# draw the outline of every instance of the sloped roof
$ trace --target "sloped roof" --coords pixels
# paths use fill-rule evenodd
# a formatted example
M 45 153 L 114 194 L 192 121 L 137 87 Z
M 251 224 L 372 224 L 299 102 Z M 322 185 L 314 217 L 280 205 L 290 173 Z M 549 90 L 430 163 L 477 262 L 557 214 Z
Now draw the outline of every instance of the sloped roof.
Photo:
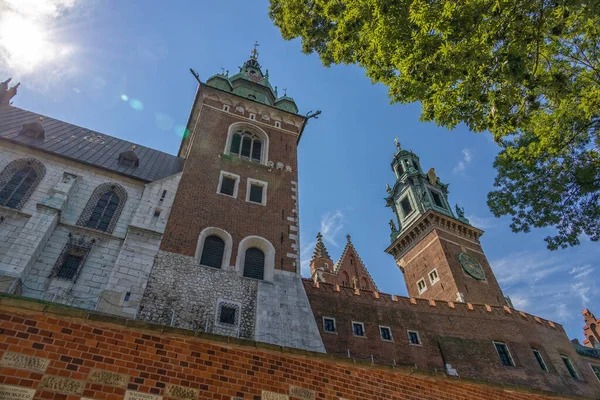
M 176 156 L 140 145 L 136 145 L 136 154 L 139 158 L 139 166 L 123 165 L 119 163 L 119 153 L 131 150 L 134 143 L 48 117 L 12 106 L 0 106 L 0 138 L 15 143 L 40 150 L 52 154 L 147 182 L 158 180 L 182 171 L 184 160 Z M 45 139 L 38 139 L 19 134 L 25 123 L 40 122 L 45 131 Z

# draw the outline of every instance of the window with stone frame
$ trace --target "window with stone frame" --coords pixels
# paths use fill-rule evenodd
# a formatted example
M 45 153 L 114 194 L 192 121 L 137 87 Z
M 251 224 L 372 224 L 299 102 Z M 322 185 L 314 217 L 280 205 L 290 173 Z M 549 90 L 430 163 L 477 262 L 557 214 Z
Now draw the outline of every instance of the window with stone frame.
M 589 364 L 593 372 L 598 380 L 599 382 L 600 380 L 600 365 Z
M 354 336 L 363 337 L 365 337 L 364 324 L 361 322 L 352 322 L 352 331 Z
M 419 331 L 415 331 L 409 330 L 407 331 L 409 342 L 409 344 L 414 345 L 421 345 L 420 336 L 418 332 Z
M 515 366 L 514 362 L 510 353 L 508 347 L 505 343 L 501 342 L 493 342 L 500 359 L 502 365 L 507 366 L 511 366 L 511 367 Z
M 437 207 L 444 208 L 446 208 L 442 199 L 442 195 L 438 192 L 434 190 L 430 190 L 430 193 L 434 203 Z
M 390 327 L 384 326 L 380 326 L 380 335 L 382 340 L 387 341 L 393 341 L 393 339 Z
M 439 281 L 439 276 L 437 270 L 438 269 L 433 269 L 429 274 L 430 283 L 433 285 Z
M 221 268 L 223 260 L 225 246 L 225 242 L 219 236 L 215 235 L 211 235 L 206 237 L 204 241 L 200 263 L 202 265 L 215 268 Z
M 336 332 L 335 319 L 330 317 L 323 317 L 323 328 L 324 332 L 334 333 Z
M 543 371 L 548 371 L 547 365 L 546 364 L 539 350 L 532 348 L 532 351 L 540 367 Z
M 50 277 L 68 280 L 75 282 L 77 279 L 93 245 L 95 243 L 95 239 L 88 239 L 83 236 L 76 237 L 69 233 L 68 239 L 59 256 L 51 272 Z
M 413 208 L 408 195 L 407 195 L 400 201 L 400 205 L 403 212 L 404 218 L 413 212 Z
M 572 378 L 577 380 L 581 380 L 571 361 L 568 356 L 562 355 L 561 356 L 561 360 L 562 358 L 564 364 Z
M 234 191 L 236 180 L 235 178 L 228 176 L 223 176 L 220 188 L 220 193 L 232 196 L 234 195 Z
M 253 247 L 247 249 L 245 253 L 244 265 L 243 272 L 243 276 L 245 277 L 262 280 L 264 279 L 264 274 L 265 256 L 263 251 L 257 248 Z
M 39 184 L 45 174 L 45 168 L 42 163 L 34 159 L 19 159 L 13 161 L 6 166 L 0 175 L 0 205 L 15 209 L 20 209 L 29 198 Z
M 217 308 L 216 323 L 218 327 L 229 329 L 235 329 L 239 328 L 240 322 L 241 305 L 237 302 L 232 301 L 224 299 L 219 299 L 217 302 Z
M 109 233 L 112 233 L 123 209 L 127 198 L 127 192 L 123 187 L 115 183 L 105 183 L 98 186 L 94 191 L 82 213 L 77 223 L 77 225 Z
M 229 154 L 237 156 L 243 159 L 261 163 L 262 159 L 263 142 L 258 134 L 242 129 L 236 131 L 232 136 L 229 150 Z
M 419 294 L 421 294 L 427 290 L 427 286 L 425 281 L 424 279 L 420 279 L 417 283 L 418 291 Z

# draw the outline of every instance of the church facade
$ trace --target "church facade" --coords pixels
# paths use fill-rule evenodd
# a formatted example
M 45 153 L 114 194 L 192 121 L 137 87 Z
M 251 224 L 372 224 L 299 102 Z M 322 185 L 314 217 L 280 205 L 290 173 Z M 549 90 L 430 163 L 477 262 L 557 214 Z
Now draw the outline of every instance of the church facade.
M 600 396 L 600 380 L 595 373 L 600 359 L 588 352 L 584 358 L 570 343 L 561 325 L 514 309 L 501 290 L 479 242 L 482 231 L 471 225 L 460 208 L 450 208 L 447 187 L 431 168 L 426 174 L 417 155 L 399 145 L 390 166 L 397 180 L 387 190 L 385 201 L 394 213 L 387 250 L 405 276 L 409 298 L 381 293 L 349 237 L 338 263 L 332 260 L 319 233 L 311 264 L 310 280 L 300 274 L 297 150 L 311 115 L 300 115 L 295 101 L 272 85 L 255 49 L 236 75 L 216 74 L 198 85 L 182 143 L 176 156 L 11 106 L 16 89 L 3 82 L 0 89 L 0 292 L 79 308 L 111 316 L 308 351 L 414 368 L 477 380 L 521 386 L 556 393 L 589 397 Z

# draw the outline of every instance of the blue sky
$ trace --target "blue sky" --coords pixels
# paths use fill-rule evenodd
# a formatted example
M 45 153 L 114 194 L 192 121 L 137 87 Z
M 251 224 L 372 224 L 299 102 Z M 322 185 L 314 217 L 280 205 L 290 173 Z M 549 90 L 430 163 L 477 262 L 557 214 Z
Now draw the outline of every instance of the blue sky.
M 294 97 L 302 113 L 319 109 L 324 113 L 308 125 L 299 147 L 299 175 L 301 246 L 305 275 L 317 232 L 321 230 L 332 258 L 340 257 L 347 232 L 382 292 L 406 295 L 404 281 L 391 256 L 383 252 L 389 243 L 388 221 L 392 216 L 390 208 L 384 208 L 385 184 L 394 182 L 389 164 L 395 148 L 393 138 L 398 135 L 403 146 L 417 153 L 425 170 L 433 166 L 443 182 L 450 184 L 450 204 L 460 203 L 473 224 L 486 231 L 480 241 L 506 295 L 510 295 L 517 308 L 563 323 L 569 336 L 581 338 L 583 322 L 581 310 L 587 306 L 600 315 L 600 296 L 597 263 L 600 247 L 584 239 L 581 247 L 555 252 L 548 252 L 542 239 L 553 230 L 538 230 L 528 234 L 512 234 L 508 218 L 495 219 L 486 206 L 486 195 L 493 187 L 493 161 L 498 149 L 487 134 L 473 134 L 463 127 L 451 131 L 419 122 L 420 105 L 390 105 L 385 87 L 372 84 L 360 68 L 353 66 L 323 67 L 316 55 L 302 55 L 299 41 L 285 42 L 268 17 L 268 1 L 247 1 L 55 0 L 5 0 L 0 5 L 0 78 L 11 76 L 23 82 L 14 105 L 171 153 L 176 153 L 197 85 L 188 68 L 193 67 L 203 80 L 224 68 L 234 72 L 246 59 L 256 39 L 260 44 L 259 62 L 270 71 L 270 81 Z

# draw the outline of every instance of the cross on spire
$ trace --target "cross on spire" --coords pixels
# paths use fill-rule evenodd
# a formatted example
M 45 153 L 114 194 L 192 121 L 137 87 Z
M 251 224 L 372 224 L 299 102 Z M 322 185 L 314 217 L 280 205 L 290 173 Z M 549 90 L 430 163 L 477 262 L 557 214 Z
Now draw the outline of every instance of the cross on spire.
M 394 139 L 395 144 L 397 148 L 400 148 L 401 144 L 400 144 L 398 136 L 397 135 Z
M 283 88 L 284 94 L 284 96 L 287 96 L 287 88 Z
M 257 59 L 259 54 L 257 48 L 257 47 L 261 45 L 256 41 L 255 42 L 253 46 L 254 47 L 252 51 L 251 52 L 250 58 L 255 60 Z

